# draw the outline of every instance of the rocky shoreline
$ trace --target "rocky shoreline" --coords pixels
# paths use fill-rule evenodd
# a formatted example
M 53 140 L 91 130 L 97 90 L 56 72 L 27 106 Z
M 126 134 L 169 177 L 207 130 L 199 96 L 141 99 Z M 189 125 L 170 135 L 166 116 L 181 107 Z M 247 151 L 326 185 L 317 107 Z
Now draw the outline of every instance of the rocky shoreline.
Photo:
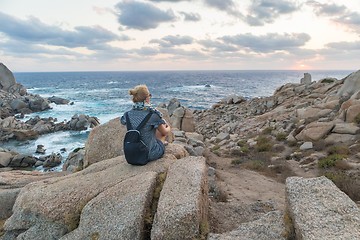
M 329 78 L 312 82 L 310 74 L 305 74 L 298 84 L 287 84 L 277 89 L 272 97 L 248 99 L 239 96 L 231 95 L 209 109 L 192 111 L 184 107 L 174 98 L 167 104 L 160 104 L 159 109 L 172 128 L 163 158 L 140 167 L 127 164 L 122 153 L 123 143 L 126 127 L 120 124 L 119 118 L 93 128 L 83 149 L 78 149 L 69 155 L 61 173 L 27 173 L 26 181 L 20 181 L 23 171 L 0 171 L 0 205 L 7 206 L 0 211 L 0 230 L 3 224 L 2 240 L 17 239 L 210 239 L 359 239 L 360 235 L 360 202 L 360 141 L 360 70 L 341 80 Z M 267 183 L 264 192 L 276 187 L 279 195 L 256 194 L 256 199 L 249 203 L 243 202 L 251 183 L 236 183 L 236 176 L 247 174 L 252 177 L 254 191 L 260 191 L 260 184 Z
M 80 131 L 95 127 L 100 124 L 98 119 L 84 114 L 76 114 L 68 121 L 59 122 L 51 117 L 47 118 L 41 118 L 37 116 L 26 121 L 21 120 L 25 114 L 49 110 L 51 108 L 49 103 L 62 104 L 73 104 L 69 100 L 53 96 L 47 99 L 37 95 L 29 94 L 23 85 L 17 83 L 12 73 L 4 64 L 0 63 L 0 142 L 5 142 L 11 140 L 24 141 L 36 139 L 42 135 L 62 131 Z M 50 155 L 39 158 L 22 155 L 15 151 L 4 150 L 0 148 L 0 167 L 24 168 L 25 167 L 35 167 L 43 165 L 46 170 L 61 164 L 61 157 L 54 153 Z

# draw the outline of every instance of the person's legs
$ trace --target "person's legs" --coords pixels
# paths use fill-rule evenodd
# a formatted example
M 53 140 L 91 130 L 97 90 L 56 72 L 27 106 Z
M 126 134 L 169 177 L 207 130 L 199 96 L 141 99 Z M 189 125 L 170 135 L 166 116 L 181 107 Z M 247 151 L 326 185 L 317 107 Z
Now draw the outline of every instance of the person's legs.
M 165 139 L 167 135 L 163 135 L 157 128 L 156 131 L 156 139 L 160 140 L 162 143 L 165 143 Z

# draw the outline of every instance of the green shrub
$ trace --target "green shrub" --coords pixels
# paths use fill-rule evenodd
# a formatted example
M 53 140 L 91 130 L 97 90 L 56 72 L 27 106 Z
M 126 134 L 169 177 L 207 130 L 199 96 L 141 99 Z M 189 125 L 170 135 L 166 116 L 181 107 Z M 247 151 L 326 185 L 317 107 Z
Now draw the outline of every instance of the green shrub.
M 247 144 L 247 140 L 243 139 L 244 140 L 239 140 L 237 143 L 238 146 L 242 147 L 246 145 Z
M 248 162 L 243 165 L 244 168 L 252 170 L 260 171 L 264 171 L 267 167 L 265 163 L 263 161 L 259 160 L 252 160 Z
M 271 132 L 275 129 L 272 127 L 269 127 L 265 128 L 262 132 L 262 133 L 267 135 L 271 134 Z
M 231 162 L 231 164 L 238 165 L 243 163 L 243 160 L 240 158 L 235 158 L 237 159 L 233 159 Z
M 318 165 L 321 168 L 329 168 L 335 166 L 337 162 L 342 160 L 345 156 L 340 154 L 334 154 L 319 160 Z
M 221 149 L 220 148 L 220 146 L 219 145 L 215 145 L 212 149 L 214 151 Z
M 278 135 L 277 133 L 276 140 L 279 141 L 283 141 L 287 139 L 285 138 L 289 135 L 286 133 L 279 133 Z
M 329 78 L 324 78 L 326 79 L 322 79 L 321 82 L 322 83 L 332 83 L 336 80 Z
M 82 149 L 85 149 L 85 147 L 79 147 L 73 150 L 74 153 L 75 151 L 75 153 Z
M 355 118 L 355 122 L 358 124 L 360 124 L 360 113 L 358 114 L 357 114 Z
M 287 141 L 287 145 L 290 147 L 294 147 L 297 146 L 297 141 L 290 141 L 288 143 Z
M 272 150 L 273 146 L 271 143 L 263 143 L 259 145 L 258 145 L 256 149 L 258 152 L 267 152 Z
M 256 140 L 258 145 L 268 143 L 272 140 L 271 139 L 265 136 L 259 136 Z
M 245 153 L 249 152 L 250 151 L 248 147 L 244 146 L 242 148 L 241 146 L 241 151 Z

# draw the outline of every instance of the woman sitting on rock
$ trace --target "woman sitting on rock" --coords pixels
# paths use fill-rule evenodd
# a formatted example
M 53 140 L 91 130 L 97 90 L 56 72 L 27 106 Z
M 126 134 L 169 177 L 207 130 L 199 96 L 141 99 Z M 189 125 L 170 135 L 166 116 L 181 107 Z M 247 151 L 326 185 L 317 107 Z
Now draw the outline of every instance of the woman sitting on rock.
M 162 114 L 157 110 L 151 106 L 150 101 L 151 95 L 146 85 L 137 85 L 134 89 L 130 89 L 129 93 L 132 97 L 134 103 L 132 109 L 124 113 L 124 114 L 121 118 L 121 123 L 127 126 L 128 133 L 127 131 L 124 142 L 124 150 L 126 159 L 130 164 L 139 165 L 143 165 L 148 162 L 153 161 L 162 157 L 165 151 L 165 137 L 170 133 L 170 127 L 162 117 Z M 132 134 L 136 134 L 135 138 L 141 136 L 137 144 L 132 144 L 134 137 Z M 141 152 L 148 152 L 142 157 Z

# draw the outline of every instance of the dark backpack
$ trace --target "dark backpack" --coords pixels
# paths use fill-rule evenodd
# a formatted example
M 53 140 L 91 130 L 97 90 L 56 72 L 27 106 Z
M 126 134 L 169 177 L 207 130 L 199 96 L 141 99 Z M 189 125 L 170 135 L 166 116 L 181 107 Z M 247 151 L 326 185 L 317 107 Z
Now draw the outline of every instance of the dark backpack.
M 136 165 L 144 165 L 148 163 L 148 154 L 149 150 L 145 143 L 141 140 L 140 132 L 139 130 L 144 126 L 151 116 L 152 112 L 146 115 L 146 116 L 136 129 L 133 129 L 127 113 L 125 113 L 127 129 L 124 140 L 123 148 L 125 155 L 126 160 L 129 164 Z

